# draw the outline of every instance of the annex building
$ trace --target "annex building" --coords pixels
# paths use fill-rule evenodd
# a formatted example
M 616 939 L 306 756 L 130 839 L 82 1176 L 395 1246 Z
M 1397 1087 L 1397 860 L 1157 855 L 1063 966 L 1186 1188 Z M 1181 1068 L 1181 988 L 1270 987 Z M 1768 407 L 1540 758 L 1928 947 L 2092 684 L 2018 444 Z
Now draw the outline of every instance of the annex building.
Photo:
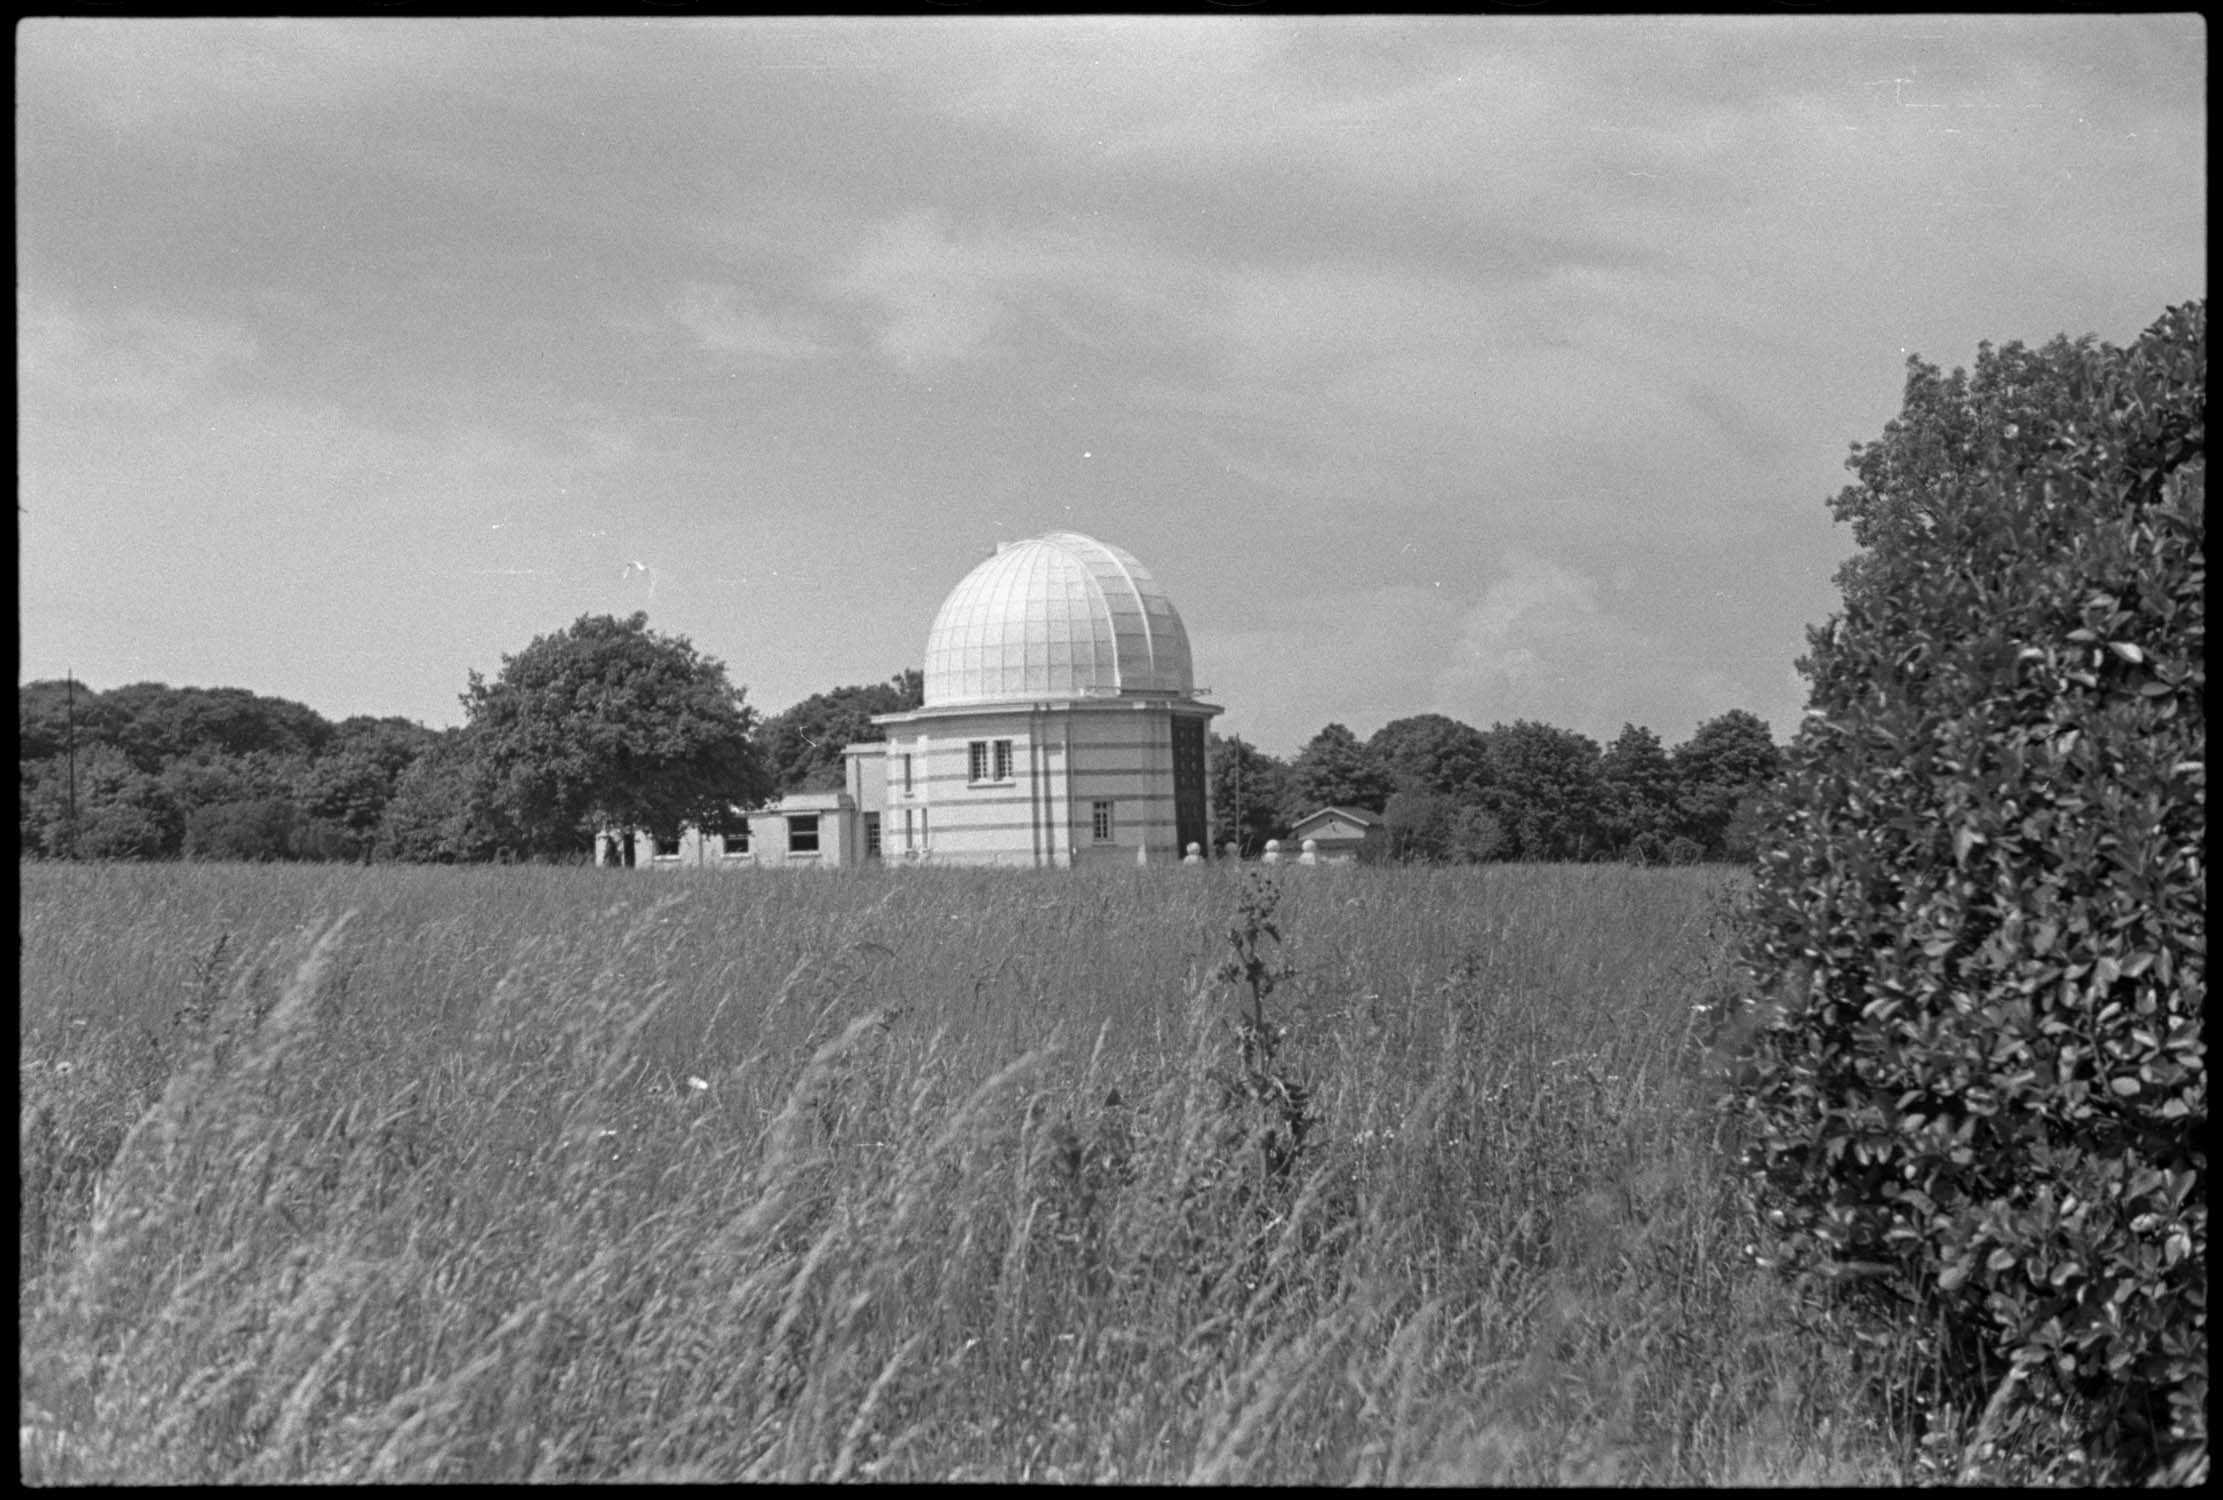
M 722 838 L 690 830 L 675 840 L 634 839 L 651 867 L 849 866 L 875 861 L 1066 868 L 1093 863 L 1173 863 L 1209 837 L 1205 731 L 1219 707 L 1198 699 L 1188 637 L 1170 598 L 1132 554 L 1076 532 L 1060 531 L 1000 547 L 956 585 L 935 616 L 926 642 L 922 707 L 874 719 L 887 738 L 844 747 L 844 790 L 792 796 L 750 815 L 747 834 Z M 597 863 L 623 862 L 622 834 L 597 839 Z

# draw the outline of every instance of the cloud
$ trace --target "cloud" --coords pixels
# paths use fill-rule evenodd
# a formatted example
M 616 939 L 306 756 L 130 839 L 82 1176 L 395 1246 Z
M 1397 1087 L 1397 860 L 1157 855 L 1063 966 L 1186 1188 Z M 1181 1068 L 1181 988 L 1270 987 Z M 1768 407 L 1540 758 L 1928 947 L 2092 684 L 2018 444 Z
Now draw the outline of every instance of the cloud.
M 944 234 L 934 215 L 920 213 L 884 226 L 870 237 L 830 287 L 835 294 L 864 302 L 878 315 L 878 347 L 901 364 L 922 364 L 966 359 L 977 353 L 1008 314 L 1005 298 L 1019 278 L 1008 258 L 979 243 L 962 244 Z
M 710 352 L 773 361 L 812 357 L 824 352 L 824 347 L 802 318 L 792 315 L 774 316 L 745 303 L 736 286 L 689 283 L 668 303 L 667 313 L 693 336 L 699 347 Z
M 1464 705 L 1530 703 L 1583 677 L 1585 664 L 1618 654 L 1642 642 L 1600 605 L 1597 584 L 1581 572 L 1516 550 L 1505 558 L 1505 572 L 1459 620 L 1459 635 L 1448 662 L 1434 677 L 1434 700 Z
M 904 365 L 960 362 L 1010 350 L 1023 341 L 1053 337 L 1070 349 L 1141 356 L 1160 366 L 1192 342 L 1181 330 L 1203 294 L 1204 269 L 1112 227 L 1038 223 L 1017 229 L 990 218 L 952 227 L 941 213 L 921 210 L 876 225 L 863 234 L 824 289 L 835 301 L 864 308 L 882 352 Z
M 259 353 L 256 337 L 236 324 L 184 315 L 135 310 L 104 320 L 82 319 L 57 297 L 18 292 L 18 359 L 25 413 L 35 410 L 68 413 L 97 409 L 158 413 L 176 410 L 253 365 Z

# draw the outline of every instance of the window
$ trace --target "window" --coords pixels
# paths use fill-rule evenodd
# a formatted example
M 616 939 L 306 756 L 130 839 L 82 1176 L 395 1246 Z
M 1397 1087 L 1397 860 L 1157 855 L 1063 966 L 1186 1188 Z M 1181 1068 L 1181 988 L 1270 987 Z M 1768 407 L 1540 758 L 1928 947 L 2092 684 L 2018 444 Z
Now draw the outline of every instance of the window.
M 793 815 L 788 818 L 788 849 L 790 854 L 817 854 L 820 850 L 820 820 L 818 815 Z
M 658 835 L 653 840 L 653 857 L 659 859 L 675 859 L 679 857 L 681 840 L 677 834 L 669 837 Z
M 919 811 L 919 833 L 920 845 L 922 849 L 929 847 L 928 810 L 922 807 Z
M 1106 800 L 1092 802 L 1092 835 L 1095 842 L 1110 842 L 1113 837 L 1114 822 L 1113 818 L 1114 802 Z
M 913 755 L 905 752 L 902 756 L 903 784 L 903 790 L 908 795 L 914 790 L 913 775 Z
M 864 817 L 865 849 L 866 859 L 879 860 L 882 856 L 882 834 L 881 815 L 877 813 L 865 813 Z
M 740 831 L 727 833 L 723 839 L 724 854 L 729 857 L 745 857 L 751 853 L 750 833 L 745 825 Z
M 1009 781 L 1012 777 L 1012 741 L 1008 739 L 978 740 L 969 742 L 969 781 L 973 783 Z
M 913 809 L 905 808 L 904 813 L 904 849 L 908 852 L 914 850 L 916 846 L 914 823 L 914 813 Z

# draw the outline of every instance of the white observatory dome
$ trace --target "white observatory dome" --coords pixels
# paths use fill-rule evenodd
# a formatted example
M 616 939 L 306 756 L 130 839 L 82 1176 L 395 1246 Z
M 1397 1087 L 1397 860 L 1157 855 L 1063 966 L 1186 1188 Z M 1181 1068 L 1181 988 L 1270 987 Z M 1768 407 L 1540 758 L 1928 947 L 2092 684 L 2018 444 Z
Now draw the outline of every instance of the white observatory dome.
M 1194 694 L 1190 646 L 1181 619 L 1159 584 L 1133 556 L 1077 532 L 1056 532 L 1003 546 L 958 583 L 939 609 L 927 639 L 923 695 L 926 706 L 1141 693 Z

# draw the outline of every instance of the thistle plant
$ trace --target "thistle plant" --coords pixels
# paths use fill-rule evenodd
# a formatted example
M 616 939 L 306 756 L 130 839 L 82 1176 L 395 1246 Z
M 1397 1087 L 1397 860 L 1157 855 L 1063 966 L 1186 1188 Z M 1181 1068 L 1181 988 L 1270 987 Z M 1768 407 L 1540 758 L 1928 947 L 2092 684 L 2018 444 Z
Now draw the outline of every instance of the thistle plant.
M 1267 1016 L 1266 1001 L 1284 975 L 1264 947 L 1269 939 L 1278 947 L 1283 939 L 1275 916 L 1281 892 L 1273 881 L 1253 871 L 1247 879 L 1228 938 L 1233 953 L 1215 969 L 1214 979 L 1244 991 L 1248 1006 L 1235 1022 L 1240 1071 L 1212 1070 L 1233 1109 L 1246 1100 L 1264 1113 L 1267 1121 L 1253 1132 L 1269 1180 L 1286 1180 L 1302 1153 L 1311 1122 L 1309 1089 L 1277 1066 L 1277 1054 L 1287 1030 Z

